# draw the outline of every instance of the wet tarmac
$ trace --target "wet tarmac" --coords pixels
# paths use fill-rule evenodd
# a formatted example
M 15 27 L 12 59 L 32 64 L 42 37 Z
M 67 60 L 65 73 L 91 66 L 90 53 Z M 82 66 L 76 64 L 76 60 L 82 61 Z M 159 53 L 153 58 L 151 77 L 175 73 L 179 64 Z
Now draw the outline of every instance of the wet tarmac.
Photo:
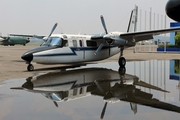
M 126 68 L 119 68 L 118 63 L 114 62 L 101 63 L 97 64 L 89 64 L 85 66 L 74 68 L 62 69 L 58 72 L 50 73 L 41 73 L 35 76 L 30 76 L 27 78 L 22 78 L 19 76 L 20 79 L 13 79 L 0 82 L 0 120 L 10 120 L 14 119 L 25 120 L 23 119 L 30 120 L 34 119 L 43 120 L 55 119 L 70 120 L 96 120 L 102 118 L 105 120 L 113 119 L 134 120 L 144 119 L 149 120 L 147 119 L 170 120 L 168 119 L 178 120 L 180 115 L 180 60 L 150 60 L 148 61 L 127 62 Z

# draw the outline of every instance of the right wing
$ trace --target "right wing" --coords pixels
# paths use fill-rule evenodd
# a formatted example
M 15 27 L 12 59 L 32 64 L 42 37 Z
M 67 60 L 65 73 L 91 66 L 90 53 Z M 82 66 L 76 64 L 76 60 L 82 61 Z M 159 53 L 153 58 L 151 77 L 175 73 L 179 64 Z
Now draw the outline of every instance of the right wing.
M 35 38 L 42 39 L 47 36 L 34 35 L 30 34 L 9 34 L 9 36 L 16 36 L 29 37 L 34 37 Z

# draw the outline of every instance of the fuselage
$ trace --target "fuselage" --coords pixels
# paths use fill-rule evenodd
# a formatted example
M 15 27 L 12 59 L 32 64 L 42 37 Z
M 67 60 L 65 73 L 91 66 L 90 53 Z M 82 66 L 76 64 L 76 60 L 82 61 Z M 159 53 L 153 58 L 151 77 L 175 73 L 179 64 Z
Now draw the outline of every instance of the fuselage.
M 0 43 L 1 44 L 5 46 L 10 45 L 14 45 L 18 44 L 25 45 L 30 42 L 29 38 L 25 37 L 17 36 L 8 36 L 6 37 L 1 37 L 5 40 L 1 40 Z
M 62 34 L 55 34 L 51 36 L 49 42 L 47 41 L 40 46 L 40 47 L 30 50 L 23 54 L 22 59 L 26 60 L 28 62 L 34 62 L 42 64 L 69 64 L 87 62 L 92 61 L 96 61 L 106 59 L 116 54 L 120 51 L 120 48 L 116 46 L 106 43 L 105 44 L 101 51 L 97 54 L 99 55 L 94 55 L 94 53 L 100 44 L 104 41 L 103 39 L 101 40 L 95 41 L 97 40 L 91 40 L 91 35 L 80 35 Z

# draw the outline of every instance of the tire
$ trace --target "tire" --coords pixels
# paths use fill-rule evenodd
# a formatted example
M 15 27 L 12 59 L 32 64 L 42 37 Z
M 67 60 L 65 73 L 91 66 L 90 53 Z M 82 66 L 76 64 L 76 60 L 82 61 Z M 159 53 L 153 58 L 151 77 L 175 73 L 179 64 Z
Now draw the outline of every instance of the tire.
M 31 64 L 30 63 L 27 67 L 28 72 L 29 71 L 33 71 L 34 70 L 34 66 Z
M 126 71 L 126 68 L 124 67 L 119 67 L 119 70 L 118 71 L 120 75 L 125 75 Z
M 118 62 L 120 67 L 125 67 L 126 63 L 126 59 L 124 57 L 120 57 Z

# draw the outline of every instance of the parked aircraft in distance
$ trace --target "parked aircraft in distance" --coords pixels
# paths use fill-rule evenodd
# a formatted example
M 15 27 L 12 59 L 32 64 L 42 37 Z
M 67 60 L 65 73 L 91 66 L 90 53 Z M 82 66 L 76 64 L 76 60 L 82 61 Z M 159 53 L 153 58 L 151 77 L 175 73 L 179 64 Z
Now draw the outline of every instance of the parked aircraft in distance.
M 35 67 L 31 64 L 34 62 L 41 64 L 77 64 L 85 62 L 97 61 L 101 60 L 106 59 L 120 52 L 120 56 L 118 61 L 119 65 L 119 66 L 124 67 L 126 63 L 126 59 L 123 56 L 123 52 L 124 48 L 135 46 L 136 42 L 153 39 L 153 35 L 157 35 L 174 31 L 179 31 L 180 29 L 180 28 L 175 28 L 156 30 L 136 32 L 138 9 L 137 5 L 136 7 L 132 10 L 131 14 L 127 31 L 127 33 L 119 32 L 110 32 L 108 33 L 104 19 L 102 15 L 100 17 L 103 26 L 105 31 L 105 35 L 82 35 L 76 34 L 78 35 L 68 34 L 55 34 L 51 35 L 55 29 L 57 25 L 57 23 L 56 23 L 51 31 L 50 35 L 46 38 L 45 42 L 39 47 L 28 51 L 23 54 L 21 58 L 26 61 L 27 65 L 28 63 L 27 70 L 29 71 L 33 71 Z
M 180 22 L 180 15 L 179 17 L 180 9 L 180 0 L 169 0 L 166 5 L 165 10 L 166 10 L 166 14 L 172 19 L 176 21 Z
M 0 40 L 0 45 L 9 46 L 7 45 L 13 46 L 17 44 L 24 45 L 24 46 L 28 43 L 30 42 L 29 37 L 19 36 L 0 36 L 0 38 L 2 38 L 1 42 Z
M 105 111 L 108 103 L 116 103 L 122 101 L 129 102 L 132 111 L 136 114 L 137 112 L 137 104 L 138 104 L 155 108 L 180 113 L 180 107 L 161 101 L 156 98 L 154 98 L 152 93 L 145 92 L 140 89 L 141 87 L 162 92 L 169 92 L 159 87 L 150 84 L 140 80 L 137 76 L 125 73 L 126 68 L 121 68 L 117 71 L 111 69 L 103 68 L 82 68 L 80 69 L 74 69 L 58 72 L 53 72 L 44 74 L 37 76 L 27 78 L 25 83 L 20 87 L 13 87 L 10 89 L 15 89 L 24 90 L 35 93 L 40 93 L 47 98 L 53 101 L 56 107 L 58 107 L 58 102 L 65 102 L 75 100 L 92 95 L 103 97 L 103 99 L 105 102 L 101 115 L 101 119 L 104 117 Z

